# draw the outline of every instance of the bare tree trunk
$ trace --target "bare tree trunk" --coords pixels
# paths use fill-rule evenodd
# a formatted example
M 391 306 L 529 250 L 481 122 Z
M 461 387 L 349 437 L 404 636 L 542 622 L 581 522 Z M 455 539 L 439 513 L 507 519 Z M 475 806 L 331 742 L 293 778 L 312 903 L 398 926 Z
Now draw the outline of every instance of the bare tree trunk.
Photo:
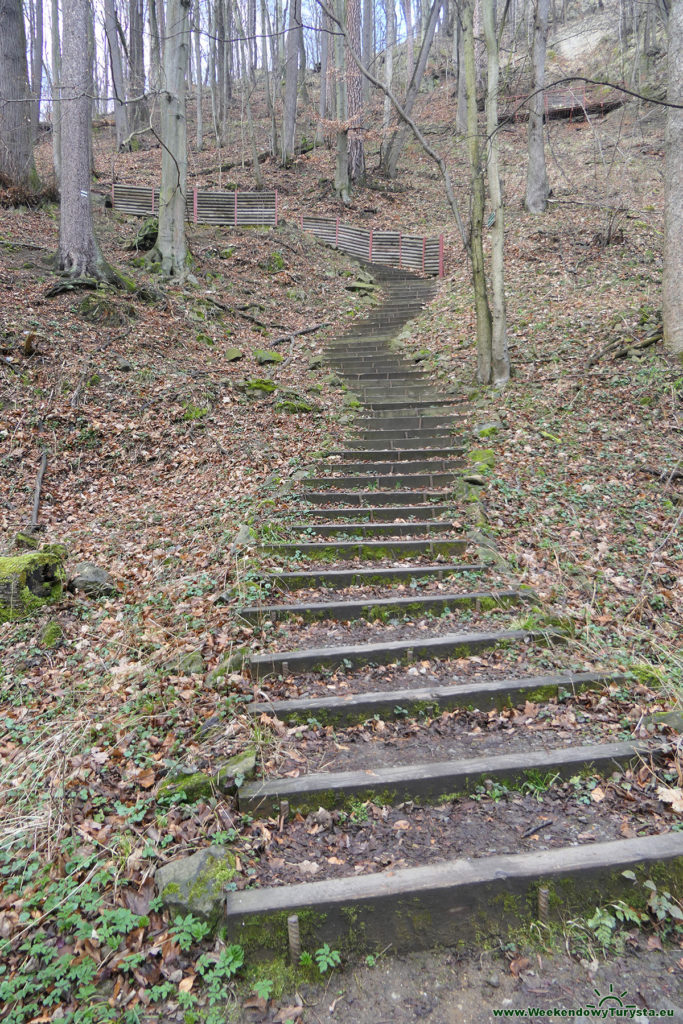
M 319 107 L 319 118 L 316 133 L 316 142 L 322 143 L 324 137 L 324 122 L 327 116 L 328 96 L 329 41 L 330 24 L 327 14 L 321 10 L 321 61 Z
M 32 76 L 32 89 L 35 99 L 33 118 L 33 138 L 35 143 L 39 131 L 40 113 L 42 94 L 43 60 L 44 33 L 43 28 L 43 0 L 35 0 L 35 25 Z
M 406 26 L 407 71 L 408 81 L 412 77 L 414 66 L 414 43 L 411 0 L 401 0 Z
M 252 156 L 253 170 L 257 188 L 263 189 L 263 178 L 261 173 L 256 135 L 250 99 L 249 89 L 251 84 L 251 78 L 247 71 L 249 67 L 249 57 L 245 39 L 239 4 L 234 7 L 236 23 L 240 39 L 240 48 L 245 72 L 241 80 L 246 109 Z
M 476 316 L 478 379 L 481 384 L 489 384 L 492 379 L 492 321 L 487 292 L 483 250 L 484 183 L 477 110 L 473 0 L 464 0 L 462 7 L 464 38 L 464 66 L 467 100 L 467 146 L 470 170 L 472 201 L 472 210 L 469 245 L 472 268 Z
M 487 93 L 486 104 L 488 147 L 488 182 L 491 211 L 494 220 L 491 230 L 492 251 L 491 256 L 492 338 L 492 375 L 494 384 L 502 384 L 510 378 L 510 368 L 507 338 L 504 280 L 504 209 L 499 167 L 498 98 L 499 84 L 499 45 L 495 14 L 495 0 L 484 0 L 483 11 L 483 24 L 488 56 Z
M 294 153 L 297 105 L 297 91 L 300 9 L 301 0 L 290 0 L 289 21 L 286 46 L 285 87 L 283 122 L 282 153 L 282 163 L 286 164 L 293 159 Z
M 667 111 L 665 191 L 666 198 L 665 217 L 665 242 L 663 292 L 663 311 L 664 343 L 667 349 L 683 363 L 683 288 L 681 284 L 683 277 L 683 109 L 670 107 Z M 670 103 L 683 104 L 683 0 L 672 0 L 668 21 L 668 75 L 667 98 Z
M 185 229 L 187 182 L 187 133 L 186 110 L 187 73 L 190 45 L 190 32 L 189 28 L 190 0 L 169 0 L 166 19 L 167 29 L 164 45 L 163 79 L 164 91 L 160 98 L 162 155 L 158 237 L 155 253 L 160 258 L 162 275 L 169 278 L 183 278 L 186 273 L 186 234 Z
M 348 142 L 349 176 L 352 181 L 361 185 L 365 178 L 365 164 L 362 125 L 362 87 L 360 70 L 351 59 L 347 64 L 347 80 L 349 125 Z M 347 33 L 349 42 L 356 52 L 361 52 L 361 0 L 346 0 Z
M 196 3 L 194 10 L 194 40 L 196 72 L 196 146 L 199 152 L 203 147 L 203 122 L 202 99 L 202 76 L 201 53 L 201 16 L 199 3 Z
M 117 282 L 117 277 L 102 257 L 94 232 L 91 203 L 91 136 L 92 132 L 91 109 L 92 69 L 88 42 L 88 23 L 92 15 L 88 0 L 63 0 L 63 44 L 61 86 L 61 190 L 59 247 L 56 267 L 71 279 L 82 278 Z
M 362 50 L 363 63 L 367 68 L 371 68 L 374 58 L 374 27 L 373 23 L 374 11 L 374 7 L 373 0 L 363 0 Z M 370 84 L 368 78 L 362 77 L 362 102 L 366 106 L 370 98 Z
M 530 103 L 528 134 L 528 164 L 525 203 L 526 211 L 533 213 L 540 213 L 546 210 L 549 190 L 545 160 L 543 129 L 543 119 L 545 104 L 544 86 L 545 82 L 545 65 L 548 25 L 549 0 L 536 0 L 535 10 L 532 60 L 533 72 L 533 93 Z
M 384 0 L 386 23 L 385 77 L 385 85 L 388 91 L 392 89 L 394 49 L 396 45 L 397 27 L 395 0 Z M 383 130 L 387 132 L 391 121 L 392 106 L 390 97 L 385 95 L 383 115 Z
M 31 118 L 31 96 L 28 77 L 25 28 L 21 0 L 0 0 L 0 179 L 5 179 L 7 183 L 23 188 L 36 187 L 38 183 L 33 156 L 33 138 Z
M 334 37 L 337 135 L 335 177 L 335 192 L 345 205 L 350 204 L 349 189 L 348 133 L 347 118 L 346 77 L 344 38 L 337 30 Z M 336 0 L 335 16 L 341 26 L 345 26 L 345 5 L 344 0 Z
M 52 145 L 54 174 L 58 187 L 61 180 L 61 61 L 60 34 L 59 7 L 59 0 L 51 0 L 51 57 L 52 79 L 52 108 L 51 112 L 52 122 Z
M 462 134 L 465 134 L 467 130 L 467 106 L 466 87 L 464 65 L 464 32 L 459 10 L 456 15 L 456 34 L 458 82 L 457 97 L 456 126 L 456 130 Z
M 267 96 L 267 102 L 271 123 L 271 152 L 274 157 L 278 151 L 278 133 L 275 100 L 275 89 L 276 63 L 277 50 L 273 36 L 267 0 L 261 0 L 261 9 L 262 31 L 267 34 L 267 38 L 264 42 L 264 68 Z M 271 57 L 273 64 L 273 75 L 269 73 L 267 54 L 268 44 L 272 40 Z
M 162 56 L 162 48 L 157 13 L 156 0 L 148 0 L 148 14 L 150 45 L 150 85 L 153 92 L 157 92 L 160 87 Z
M 145 96 L 144 44 L 143 37 L 144 24 L 142 0 L 129 0 L 129 51 L 130 73 L 129 81 L 130 91 L 130 122 L 133 131 L 140 131 L 149 125 L 149 112 Z
M 410 116 L 416 99 L 418 95 L 436 28 L 442 0 L 433 0 L 425 33 L 423 38 L 417 63 L 414 69 L 403 106 L 404 111 Z M 401 123 L 395 130 L 389 144 L 383 154 L 382 163 L 382 171 L 391 178 L 396 178 L 398 162 L 406 140 L 409 129 L 405 123 Z
M 114 0 L 105 0 L 104 8 L 105 18 L 105 32 L 109 54 L 113 92 L 117 150 L 121 149 L 129 134 L 123 71 L 117 30 Z

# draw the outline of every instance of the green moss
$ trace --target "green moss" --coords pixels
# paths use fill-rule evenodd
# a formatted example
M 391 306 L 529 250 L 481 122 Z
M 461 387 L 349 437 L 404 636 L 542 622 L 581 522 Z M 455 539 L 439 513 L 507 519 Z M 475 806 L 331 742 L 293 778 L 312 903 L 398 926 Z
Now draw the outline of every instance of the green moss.
M 253 357 L 259 365 L 276 364 L 282 363 L 284 360 L 284 356 L 277 352 L 271 350 L 259 349 L 253 350 Z
M 296 400 L 290 399 L 285 399 L 276 403 L 275 410 L 286 412 L 291 414 L 304 413 L 311 413 L 314 409 L 313 404 L 303 399 Z
M 481 448 L 477 449 L 472 449 L 468 454 L 468 460 L 473 463 L 479 464 L 488 468 L 492 468 L 495 464 L 495 454 L 492 449 L 486 449 Z
M 50 620 L 43 629 L 41 635 L 41 642 L 43 646 L 49 649 L 55 647 L 63 635 L 63 631 L 59 622 L 55 620 Z
M 62 559 L 58 554 L 47 551 L 32 551 L 21 555 L 9 557 L 0 557 L 0 622 L 24 618 L 48 603 L 59 600 L 66 580 Z

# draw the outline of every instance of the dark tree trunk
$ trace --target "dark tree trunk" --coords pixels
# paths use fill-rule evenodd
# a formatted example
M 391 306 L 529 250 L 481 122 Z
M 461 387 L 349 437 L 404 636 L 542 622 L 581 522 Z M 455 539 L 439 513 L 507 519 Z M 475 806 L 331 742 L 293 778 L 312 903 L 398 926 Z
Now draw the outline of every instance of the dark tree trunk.
M 32 141 L 32 105 L 28 77 L 26 50 L 26 38 L 21 0 L 0 0 L 0 176 L 10 184 L 22 188 L 33 187 L 38 184 L 33 156 Z

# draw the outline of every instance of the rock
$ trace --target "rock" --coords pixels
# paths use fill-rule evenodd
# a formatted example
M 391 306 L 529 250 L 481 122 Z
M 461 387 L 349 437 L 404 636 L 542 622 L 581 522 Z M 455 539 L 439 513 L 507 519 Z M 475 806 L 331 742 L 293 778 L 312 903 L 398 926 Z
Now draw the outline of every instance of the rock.
M 212 778 L 207 774 L 190 766 L 179 764 L 172 769 L 159 785 L 158 792 L 158 797 L 177 797 L 184 796 L 183 802 L 194 803 L 203 798 L 209 798 L 213 792 Z
M 118 590 L 112 576 L 105 570 L 92 563 L 85 563 L 77 564 L 74 569 L 74 574 L 70 581 L 70 588 L 77 592 L 83 592 L 86 596 L 97 599 L 101 597 L 114 596 L 118 594 Z
M 480 449 L 473 449 L 468 452 L 468 460 L 483 467 L 493 468 L 495 464 L 495 454 L 492 449 L 478 448 Z
M 308 370 L 314 370 L 319 368 L 324 365 L 324 360 L 323 356 L 315 356 L 309 360 L 308 365 Z
M 486 481 L 481 475 L 474 473 L 469 473 L 465 475 L 464 474 L 463 479 L 465 483 L 479 487 L 485 486 Z
M 215 776 L 215 785 L 222 793 L 233 791 L 239 788 L 245 780 L 254 778 L 256 771 L 257 757 L 256 748 L 249 748 L 221 763 Z
M 275 411 L 280 411 L 292 414 L 313 412 L 317 408 L 313 403 L 306 399 L 299 396 L 295 396 L 288 397 L 284 396 L 275 402 Z
M 18 531 L 14 538 L 14 546 L 20 549 L 36 550 L 39 546 L 39 541 L 36 536 L 28 531 Z
M 223 847 L 213 846 L 199 851 L 191 856 L 178 859 L 162 866 L 155 872 L 155 884 L 165 907 L 173 914 L 192 915 L 215 925 L 222 915 L 227 887 L 236 874 L 234 853 Z
M 484 438 L 493 436 L 499 432 L 504 426 L 501 420 L 497 416 L 496 418 L 480 423 L 475 427 L 474 432 L 479 438 Z
M 68 549 L 64 544 L 56 542 L 58 543 L 50 543 L 43 545 L 41 550 L 44 552 L 48 552 L 53 554 L 65 561 L 68 557 Z
M 0 557 L 0 622 L 8 621 L 22 618 L 48 603 L 59 600 L 66 580 L 62 555 L 49 551 L 32 551 L 13 557 Z
M 427 349 L 421 349 L 416 352 L 412 353 L 410 357 L 413 363 L 418 363 L 424 361 L 430 358 L 431 352 Z
M 491 987 L 495 989 L 500 988 L 500 975 L 494 971 L 486 978 L 486 983 Z
M 207 682 L 213 683 L 234 672 L 240 671 L 249 655 L 249 648 L 246 644 L 237 648 L 216 667 L 212 671 L 207 678 Z
M 270 350 L 256 349 L 253 353 L 253 357 L 259 365 L 276 364 L 283 362 L 285 358 L 280 353 Z
M 41 632 L 41 645 L 49 649 L 56 647 L 59 643 L 63 635 L 63 631 L 59 622 L 55 620 L 50 620 L 43 628 Z
M 662 725 L 666 726 L 680 733 L 683 733 L 683 712 L 675 710 L 664 712 L 658 712 L 646 717 L 644 721 L 646 725 L 651 725 L 655 726 Z
M 254 532 L 248 524 L 242 524 L 239 529 L 231 546 L 231 550 L 252 547 L 254 546 L 255 542 Z
M 239 349 L 235 347 L 232 347 L 227 349 L 225 353 L 225 359 L 230 362 L 238 361 L 244 358 L 244 353 Z
M 259 378 L 248 380 L 237 386 L 245 392 L 249 398 L 259 398 L 272 393 L 277 389 L 277 384 L 273 381 L 269 379 Z
M 118 355 L 114 358 L 118 369 L 124 372 L 130 372 L 133 368 L 133 364 L 129 360 L 124 357 Z
M 169 664 L 168 669 L 176 674 L 183 675 L 203 674 L 207 668 L 203 656 L 199 650 L 185 652 L 173 662 Z
M 333 823 L 333 816 L 327 809 L 320 807 L 316 812 L 309 814 L 306 820 L 307 825 L 312 824 L 318 825 L 324 829 L 328 829 L 332 827 Z

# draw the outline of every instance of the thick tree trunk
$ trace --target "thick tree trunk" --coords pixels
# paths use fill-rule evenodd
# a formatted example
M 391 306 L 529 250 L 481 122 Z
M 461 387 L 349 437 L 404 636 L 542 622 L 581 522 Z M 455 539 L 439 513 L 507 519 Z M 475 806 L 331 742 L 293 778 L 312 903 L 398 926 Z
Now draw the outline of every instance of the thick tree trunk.
M 545 160 L 543 132 L 543 118 L 545 103 L 544 89 L 545 81 L 545 66 L 548 26 L 549 0 L 536 0 L 534 22 L 532 61 L 533 73 L 533 93 L 530 103 L 528 134 L 528 164 L 525 203 L 526 211 L 533 213 L 540 213 L 546 210 L 549 191 Z
M 161 82 L 162 46 L 157 14 L 156 0 L 148 0 L 148 13 L 150 48 L 150 85 L 153 92 L 158 92 Z
M 51 113 L 52 125 L 52 141 L 53 163 L 55 178 L 58 186 L 61 179 L 61 100 L 60 96 L 61 84 L 61 56 L 60 37 L 59 0 L 51 0 L 51 56 L 52 78 Z
M 164 43 L 163 81 L 165 88 L 160 98 L 162 159 L 157 249 L 161 262 L 162 275 L 169 278 L 184 278 L 186 271 L 186 237 L 185 228 L 187 181 L 187 133 L 186 110 L 187 73 L 189 58 L 190 40 L 189 24 L 190 0 L 169 0 L 167 14 L 167 33 Z
M 337 135 L 335 177 L 335 192 L 345 205 L 350 204 L 349 185 L 347 108 L 346 85 L 345 48 L 343 35 L 337 31 L 334 37 Z M 344 0 L 336 0 L 335 15 L 340 25 L 345 25 L 345 5 Z
M 401 0 L 401 4 L 403 9 L 406 28 L 407 71 L 407 77 L 409 81 L 412 76 L 414 67 L 414 44 L 411 0 Z
M 200 6 L 196 2 L 194 10 L 194 40 L 196 72 L 196 82 L 195 86 L 196 96 L 196 145 L 198 152 L 203 148 L 203 122 L 202 99 L 202 75 L 201 52 L 201 23 Z
M 282 149 L 282 161 L 284 165 L 293 159 L 294 154 L 297 106 L 297 90 L 300 10 L 301 0 L 290 0 L 289 23 L 286 44 L 285 89 L 283 118 Z
M 374 7 L 373 0 L 363 0 L 362 50 L 363 62 L 366 68 L 370 68 L 374 59 Z M 366 106 L 370 98 L 370 84 L 368 78 L 362 77 L 362 102 Z
M 492 379 L 492 321 L 488 298 L 483 251 L 484 183 L 477 109 L 473 0 L 464 0 L 462 8 L 464 39 L 464 67 L 467 102 L 467 146 L 470 169 L 472 208 L 469 248 L 472 267 L 476 320 L 478 377 L 479 383 L 488 384 Z
M 355 62 L 349 58 L 347 62 L 347 95 L 349 123 L 348 144 L 349 174 L 351 181 L 357 184 L 363 184 L 365 177 L 365 163 L 362 124 L 362 85 L 360 72 Z M 356 54 L 361 52 L 361 0 L 346 0 L 346 27 L 348 40 Z
M 324 138 L 324 123 L 327 116 L 328 98 L 329 41 L 330 24 L 328 16 L 325 11 L 321 9 L 321 63 L 318 123 L 316 131 L 316 142 L 322 143 Z
M 663 313 L 664 343 L 668 351 L 676 356 L 683 362 L 683 125 L 683 110 L 670 107 L 667 112 L 665 189 L 666 200 L 665 213 L 665 242 L 663 292 Z M 672 0 L 668 22 L 668 79 L 667 98 L 669 102 L 679 105 L 683 104 L 683 0 Z
M 90 193 L 91 171 L 91 103 L 92 71 L 88 41 L 88 24 L 93 12 L 87 0 L 63 0 L 63 40 L 61 86 L 61 180 L 60 231 L 57 268 L 73 279 L 86 278 L 116 282 L 117 278 L 102 256 L 94 232 Z
M 271 152 L 274 157 L 278 151 L 278 133 L 275 102 L 275 83 L 276 69 L 275 62 L 277 51 L 274 45 L 270 48 L 273 71 L 272 76 L 269 71 L 267 53 L 269 40 L 274 42 L 267 0 L 261 0 L 261 15 L 262 29 L 267 35 L 267 39 L 264 43 L 264 68 L 267 97 L 267 105 L 271 123 Z
M 25 29 L 21 0 L 0 0 L 0 177 L 10 184 L 22 188 L 29 188 L 38 185 L 33 156 L 32 116 L 32 104 L 28 78 Z
M 384 0 L 386 23 L 386 40 L 384 84 L 390 93 L 392 89 L 394 49 L 396 45 L 397 30 L 395 0 Z M 383 115 L 383 130 L 387 132 L 391 121 L 393 107 L 389 95 L 385 95 Z
M 129 134 L 127 112 L 125 100 L 125 89 L 122 64 L 117 29 L 114 0 L 105 0 L 105 31 L 108 48 L 114 98 L 114 107 L 117 149 L 121 149 Z
M 491 228 L 492 255 L 491 261 L 492 331 L 492 375 L 494 384 L 502 384 L 510 378 L 510 368 L 507 338 L 504 281 L 504 209 L 499 167 L 498 98 L 499 84 L 499 47 L 495 13 L 495 0 L 484 0 L 483 13 L 483 22 L 488 58 L 487 92 L 486 105 L 488 145 L 488 183 L 491 212 L 495 219 Z
M 129 84 L 130 90 L 129 103 L 131 127 L 133 131 L 140 131 L 149 126 L 149 111 L 145 95 L 144 43 L 143 37 L 144 23 L 142 0 L 129 0 Z
M 419 54 L 403 105 L 404 112 L 410 116 L 420 88 L 437 24 L 442 0 L 433 0 Z M 395 130 L 382 158 L 382 172 L 392 179 L 396 177 L 399 158 L 405 144 L 409 129 L 405 123 L 401 123 Z

